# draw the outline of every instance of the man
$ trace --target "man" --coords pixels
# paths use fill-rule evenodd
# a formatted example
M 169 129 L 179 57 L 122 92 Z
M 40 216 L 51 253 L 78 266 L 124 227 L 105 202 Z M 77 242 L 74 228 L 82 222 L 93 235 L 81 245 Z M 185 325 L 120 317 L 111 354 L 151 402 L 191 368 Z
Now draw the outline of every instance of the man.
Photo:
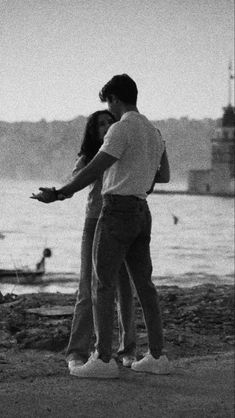
M 96 353 L 82 366 L 76 368 L 72 373 L 79 377 L 101 377 L 114 378 L 118 377 L 118 368 L 116 362 L 111 358 L 114 302 L 117 274 L 124 259 L 135 286 L 143 311 L 148 334 L 149 346 L 149 351 L 142 360 L 133 362 L 131 367 L 133 371 L 161 374 L 169 374 L 169 363 L 167 357 L 162 353 L 163 347 L 163 335 L 160 309 L 158 297 L 155 287 L 151 280 L 152 266 L 150 253 L 151 215 L 146 200 L 147 192 L 152 190 L 154 182 L 158 180 L 159 174 L 158 169 L 162 160 L 167 160 L 163 142 L 160 132 L 149 122 L 147 118 L 139 113 L 136 106 L 138 90 L 134 81 L 126 74 L 114 76 L 102 89 L 99 95 L 102 102 L 107 102 L 108 108 L 118 121 L 110 127 L 104 139 L 104 143 L 93 160 L 68 183 L 58 190 L 54 188 L 40 188 L 41 192 L 31 197 L 46 203 L 64 199 L 84 188 L 95 180 L 99 176 L 103 175 L 103 207 L 97 226 L 93 247 L 93 261 L 95 274 L 98 282 L 96 307 L 97 329 Z

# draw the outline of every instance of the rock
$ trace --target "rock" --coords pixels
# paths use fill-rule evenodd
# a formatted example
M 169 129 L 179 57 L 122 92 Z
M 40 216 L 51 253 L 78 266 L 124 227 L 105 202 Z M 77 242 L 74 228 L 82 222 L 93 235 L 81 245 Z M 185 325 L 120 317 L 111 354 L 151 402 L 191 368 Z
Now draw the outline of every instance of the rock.
M 61 306 L 57 305 L 52 307 L 44 306 L 37 308 L 26 309 L 25 312 L 28 313 L 36 314 L 40 316 L 68 316 L 66 315 L 72 316 L 74 311 L 74 307 L 70 306 Z
M 12 293 L 9 294 L 8 292 L 6 295 L 3 295 L 0 291 L 0 304 L 7 303 L 14 301 L 18 298 L 18 296 Z
M 17 344 L 17 342 L 15 338 L 8 332 L 4 330 L 0 330 L 0 347 L 7 348 L 7 349 L 11 348 Z
M 0 364 L 8 364 L 9 362 L 7 359 L 6 355 L 4 354 L 0 354 Z
M 233 345 L 235 344 L 235 339 L 234 335 L 228 335 L 230 336 L 226 336 L 224 340 L 225 340 L 226 343 Z

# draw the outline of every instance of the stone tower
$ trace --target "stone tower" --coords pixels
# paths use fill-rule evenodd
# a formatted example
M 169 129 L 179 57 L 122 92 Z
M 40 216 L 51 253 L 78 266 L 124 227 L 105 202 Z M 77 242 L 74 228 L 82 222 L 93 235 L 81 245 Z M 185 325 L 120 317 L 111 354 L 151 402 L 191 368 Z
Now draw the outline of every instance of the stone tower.
M 231 195 L 235 194 L 235 155 L 235 108 L 230 104 L 224 108 L 224 113 L 221 122 L 221 126 L 217 128 L 215 136 L 211 139 L 212 145 L 211 167 L 210 182 L 210 191 L 212 194 Z
M 232 74 L 232 68 L 230 63 L 229 68 L 229 77 L 228 81 L 229 91 L 229 96 L 228 105 L 224 108 L 224 112 L 221 120 L 215 132 L 214 136 L 211 140 L 212 147 L 211 160 L 211 168 L 208 170 L 190 170 L 188 181 L 188 190 L 190 193 L 201 194 L 211 194 L 225 196 L 235 196 L 235 107 L 231 105 L 232 87 L 232 81 L 234 77 Z

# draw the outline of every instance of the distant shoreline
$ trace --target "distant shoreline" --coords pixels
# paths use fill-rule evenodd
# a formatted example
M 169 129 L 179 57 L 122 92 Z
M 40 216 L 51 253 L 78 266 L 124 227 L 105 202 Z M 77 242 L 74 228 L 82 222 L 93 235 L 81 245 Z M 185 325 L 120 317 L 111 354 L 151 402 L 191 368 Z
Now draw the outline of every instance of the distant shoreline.
M 209 194 L 203 193 L 196 193 L 190 192 L 187 190 L 155 190 L 151 193 L 154 194 L 162 194 L 181 195 L 197 196 L 208 197 L 215 197 L 232 198 L 233 200 L 234 196 L 235 195 L 225 194 L 218 194 L 207 193 Z

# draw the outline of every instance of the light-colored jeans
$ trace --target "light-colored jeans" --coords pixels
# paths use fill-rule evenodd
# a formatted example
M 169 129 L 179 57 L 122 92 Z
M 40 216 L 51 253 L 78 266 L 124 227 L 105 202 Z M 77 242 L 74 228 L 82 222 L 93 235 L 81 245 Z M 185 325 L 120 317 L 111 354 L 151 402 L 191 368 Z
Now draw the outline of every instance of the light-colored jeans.
M 66 353 L 67 360 L 80 360 L 87 361 L 92 347 L 91 343 L 94 332 L 97 333 L 95 310 L 93 312 L 93 305 L 96 300 L 96 291 L 97 287 L 92 266 L 92 249 L 97 222 L 96 218 L 86 218 L 83 232 L 81 250 L 81 266 L 79 286 L 74 312 L 69 342 Z M 117 285 L 116 291 L 117 299 L 117 304 L 119 331 L 119 348 L 118 353 L 131 355 L 135 353 L 136 345 L 135 314 L 133 292 L 132 284 L 124 264 L 122 264 L 119 271 L 118 277 L 116 281 Z
M 123 262 L 124 262 L 135 285 L 136 289 L 143 311 L 148 334 L 149 348 L 150 353 L 157 359 L 161 354 L 163 346 L 163 336 L 161 315 L 157 291 L 151 279 L 152 267 L 150 252 L 151 222 L 151 215 L 146 200 L 139 199 L 134 196 L 105 195 L 101 214 L 99 218 L 94 239 L 93 250 L 93 257 L 94 269 L 98 285 L 97 288 L 97 301 L 94 307 L 96 311 L 97 328 L 96 332 L 97 336 L 96 347 L 100 358 L 104 361 L 109 361 L 112 353 L 112 339 L 114 308 L 115 289 L 117 281 L 118 273 Z

